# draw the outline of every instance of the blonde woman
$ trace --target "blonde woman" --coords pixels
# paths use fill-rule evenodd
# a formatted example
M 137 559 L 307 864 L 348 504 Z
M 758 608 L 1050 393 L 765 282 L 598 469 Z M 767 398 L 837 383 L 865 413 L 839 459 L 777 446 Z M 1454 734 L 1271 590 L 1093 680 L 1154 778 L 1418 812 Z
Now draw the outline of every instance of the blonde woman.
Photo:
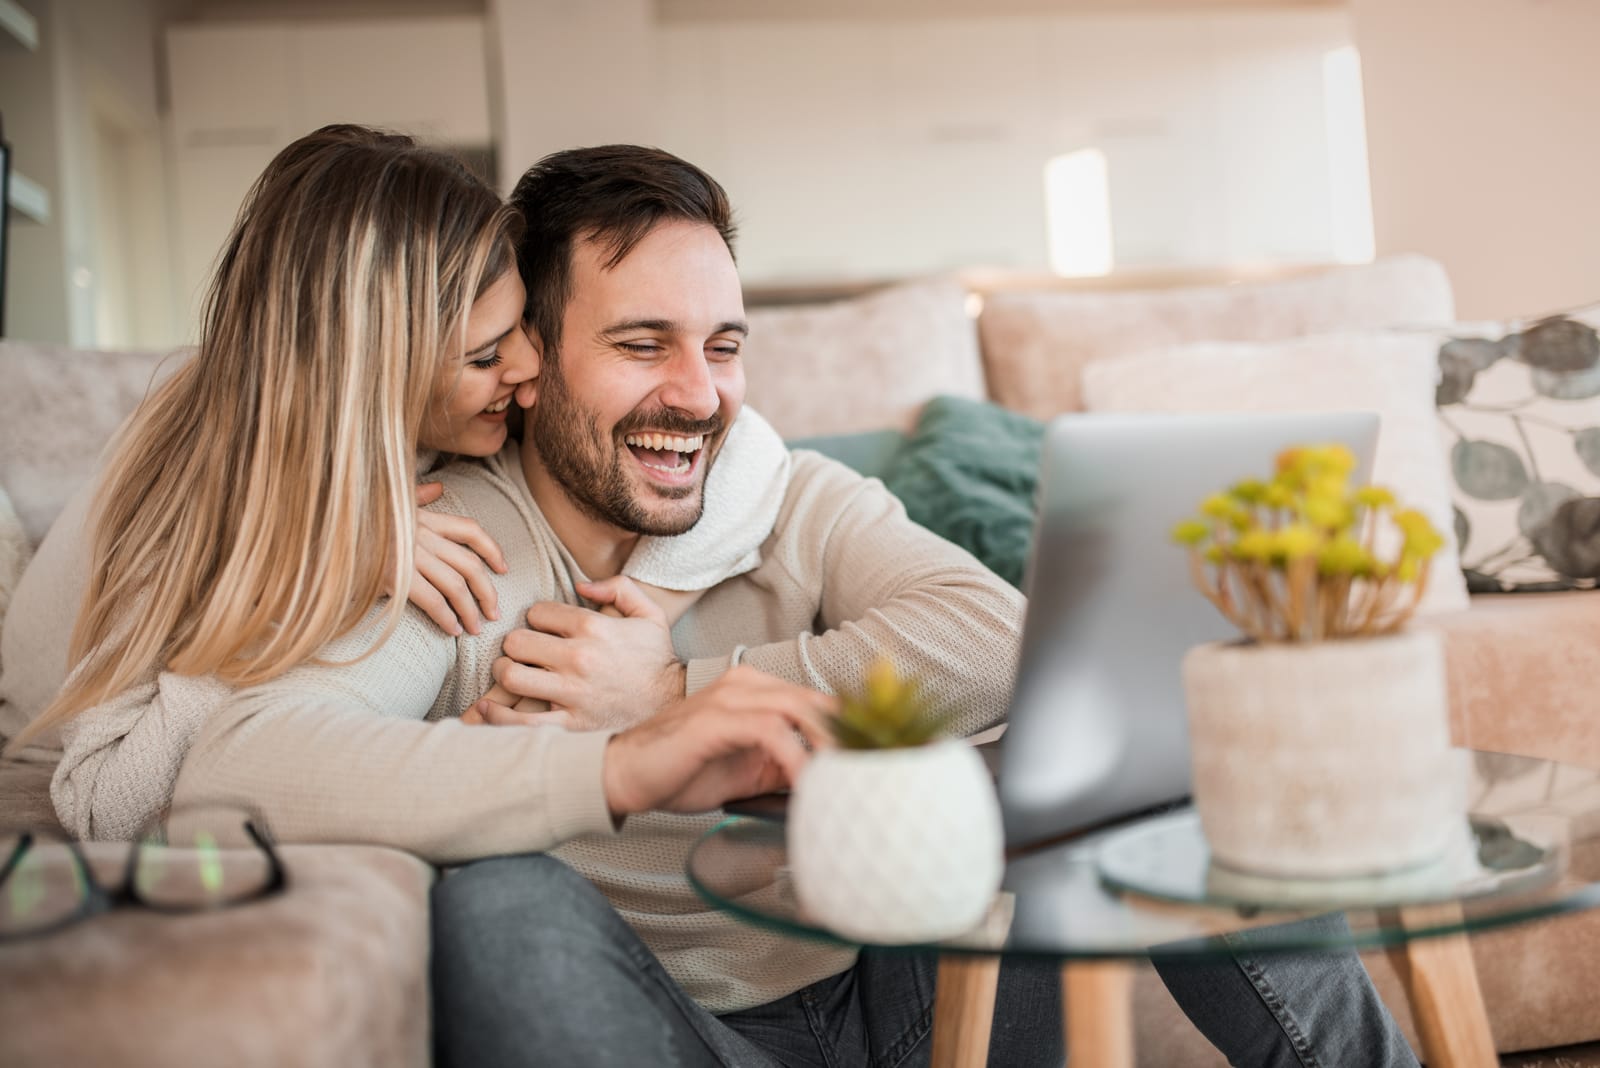
M 7 694 L 20 690 L 19 676 L 53 652 L 75 668 L 56 696 L 15 742 L 22 746 L 59 728 L 66 748 L 51 791 L 63 823 L 84 837 L 126 837 L 166 807 L 188 744 L 209 715 L 237 689 L 276 680 L 339 639 L 366 638 L 356 657 L 385 641 L 406 609 L 398 589 L 453 634 L 477 631 L 476 601 L 491 620 L 500 614 L 478 556 L 505 568 L 498 548 L 469 520 L 418 510 L 417 471 L 436 455 L 491 457 L 506 443 L 508 412 L 531 403 L 538 358 L 521 325 L 525 292 L 512 255 L 517 215 L 453 160 L 394 135 L 340 125 L 304 137 L 281 152 L 251 190 L 223 253 L 208 297 L 197 354 L 141 405 L 110 450 L 87 530 L 63 518 L 32 565 L 6 621 Z M 726 735 L 727 692 L 685 702 L 679 750 L 732 755 L 716 772 L 746 764 L 772 775 L 763 737 Z M 708 529 L 679 549 L 663 542 L 640 559 L 668 565 L 677 551 L 736 570 L 761 537 L 724 542 L 711 514 Z M 757 690 L 766 716 L 786 721 L 818 707 L 814 693 L 735 677 L 723 691 Z M 462 757 L 445 763 L 465 776 L 487 737 L 443 723 L 429 744 Z M 768 464 L 782 451 L 768 427 L 756 420 L 734 429 L 751 442 L 740 462 Z M 712 792 L 694 762 L 655 752 L 683 775 L 661 787 L 669 795 L 692 783 Z M 497 749 L 544 751 L 543 731 L 494 732 Z M 771 502 L 759 497 L 727 529 L 748 531 Z M 81 603 L 68 652 L 60 620 Z M 786 747 L 776 763 L 792 769 L 798 756 Z M 618 747 L 644 760 L 652 746 Z M 459 783 L 419 783 L 451 793 Z

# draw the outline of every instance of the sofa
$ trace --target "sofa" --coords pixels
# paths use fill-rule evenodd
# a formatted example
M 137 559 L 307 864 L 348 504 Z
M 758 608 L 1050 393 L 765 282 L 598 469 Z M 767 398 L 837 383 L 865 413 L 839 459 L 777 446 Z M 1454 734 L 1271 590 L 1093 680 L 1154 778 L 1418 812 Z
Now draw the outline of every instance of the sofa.
M 1455 312 L 1448 280 L 1438 263 L 1408 255 L 1364 266 L 1289 272 L 1276 278 L 1189 277 L 1140 288 L 972 271 L 893 285 L 824 302 L 752 305 L 746 359 L 749 398 L 787 438 L 821 446 L 868 470 L 920 431 L 919 417 L 934 397 L 965 398 L 1035 421 L 1094 404 L 1095 368 L 1197 343 L 1268 347 L 1326 336 L 1444 328 Z M 1600 732 L 1591 725 L 1593 680 L 1600 679 L 1600 594 L 1591 589 L 1467 595 L 1426 619 L 1446 636 L 1453 735 L 1459 745 L 1600 767 Z M 294 986 L 274 1003 L 287 1010 L 331 999 L 341 1005 L 347 1024 L 325 1039 L 315 1027 L 228 1047 L 228 1063 L 426 1063 L 425 961 L 416 933 L 426 931 L 427 871 L 419 862 L 388 850 L 290 848 L 285 859 L 334 884 L 343 863 L 351 886 L 378 879 L 389 893 L 327 890 L 324 908 L 349 915 L 357 928 L 404 932 L 406 951 L 332 957 L 317 948 L 331 929 L 284 920 L 300 948 L 261 973 L 265 987 Z M 12 511 L 21 551 L 0 556 L 0 611 L 19 560 L 43 535 L 69 495 L 89 478 L 110 433 L 169 362 L 159 353 L 99 353 L 0 341 L 0 531 Z M 1600 992 L 1588 978 L 1600 953 L 1600 909 L 1471 937 L 1496 1044 L 1506 1053 L 1600 1040 Z M 219 960 L 193 948 L 205 940 L 173 939 L 166 956 L 108 951 L 103 933 L 88 924 L 58 937 L 125 970 L 118 977 L 137 983 L 138 967 L 155 969 L 194 1002 L 139 1002 L 140 1027 L 190 1028 L 202 1001 L 226 1013 L 241 1011 L 223 997 L 254 958 Z M 1134 995 L 1140 1065 L 1223 1064 L 1178 1011 L 1148 967 L 1142 967 Z M 45 793 L 50 765 L 40 760 L 0 764 L 0 814 L 12 825 L 53 820 Z M 10 992 L 38 973 L 38 1006 L 74 999 L 83 973 L 42 967 L 46 945 L 0 949 L 0 983 Z M 1379 951 L 1365 957 L 1376 984 L 1415 1045 L 1415 1032 L 1401 984 Z M 69 1028 L 7 1063 L 64 1063 L 81 1059 Z M 95 923 L 126 925 L 129 939 L 163 939 L 162 928 L 111 916 Z M 8 993 L 11 1018 L 0 1018 L 0 1054 L 28 1011 Z M 268 928 L 241 912 L 233 921 L 259 939 Z M 0 705 L 0 735 L 17 730 L 15 712 Z M 137 1045 L 118 1050 L 125 1063 L 166 1061 L 142 1056 Z M 93 1004 L 115 1012 L 103 974 Z M 195 968 L 214 968 L 215 983 L 183 980 Z M 7 689 L 27 666 L 0 664 Z M 362 1028 L 370 1028 L 371 1050 L 360 1055 Z

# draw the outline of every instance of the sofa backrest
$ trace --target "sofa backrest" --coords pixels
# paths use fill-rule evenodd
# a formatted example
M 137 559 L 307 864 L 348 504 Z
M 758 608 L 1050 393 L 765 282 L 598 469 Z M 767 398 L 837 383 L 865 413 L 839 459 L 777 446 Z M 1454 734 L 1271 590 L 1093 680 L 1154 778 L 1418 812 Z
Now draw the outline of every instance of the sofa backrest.
M 967 289 L 956 278 L 936 278 L 892 286 L 850 299 L 790 307 L 752 308 L 746 314 L 752 330 L 744 351 L 748 403 L 761 412 L 786 439 L 884 429 L 910 431 L 924 403 L 939 394 L 982 400 L 986 393 L 975 327 L 969 311 Z
M 1447 323 L 1453 319 L 1454 305 L 1449 280 L 1439 263 L 1418 255 L 1386 258 L 1369 265 L 1338 268 L 1282 281 L 1135 291 L 999 291 L 987 296 L 977 325 L 990 398 L 1003 406 L 1041 418 L 1082 409 L 1081 376 L 1089 362 L 1175 345 L 1203 341 L 1276 341 L 1314 334 L 1414 324 Z
M 146 394 L 153 381 L 160 381 L 178 365 L 188 350 L 173 352 L 106 352 L 13 341 L 0 341 L 0 486 L 7 492 L 31 544 L 36 547 L 68 499 L 95 474 L 104 445 Z

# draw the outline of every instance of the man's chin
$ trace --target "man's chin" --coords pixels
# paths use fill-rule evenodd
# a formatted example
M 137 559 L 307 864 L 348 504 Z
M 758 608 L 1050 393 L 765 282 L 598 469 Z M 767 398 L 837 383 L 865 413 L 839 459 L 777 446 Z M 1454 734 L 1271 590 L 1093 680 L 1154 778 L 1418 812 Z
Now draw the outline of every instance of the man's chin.
M 639 520 L 637 532 L 653 536 L 674 536 L 685 533 L 698 523 L 703 513 L 703 494 L 701 485 L 682 487 L 682 492 L 664 490 L 659 487 L 650 487 L 633 495 L 634 511 Z

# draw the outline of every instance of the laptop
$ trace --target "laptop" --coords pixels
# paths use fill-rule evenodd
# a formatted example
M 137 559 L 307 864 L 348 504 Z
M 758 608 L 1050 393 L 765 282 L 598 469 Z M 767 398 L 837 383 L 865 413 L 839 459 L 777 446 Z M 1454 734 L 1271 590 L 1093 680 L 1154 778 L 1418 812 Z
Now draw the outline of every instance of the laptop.
M 1379 428 L 1375 412 L 1327 413 L 1135 414 L 1070 414 L 1056 418 L 1047 429 L 1041 461 L 1033 548 L 1023 583 L 1028 598 L 1018 676 L 1000 758 L 999 792 L 1008 847 L 1019 847 L 1081 834 L 1183 801 L 1190 793 L 1190 761 L 1180 661 L 1190 646 L 1236 634 L 1222 616 L 1190 583 L 1188 553 L 1170 539 L 1174 524 L 1194 514 L 1203 498 L 1245 477 L 1268 477 L 1277 453 L 1291 445 L 1339 442 L 1349 447 L 1359 460 L 1355 478 L 1367 480 Z

